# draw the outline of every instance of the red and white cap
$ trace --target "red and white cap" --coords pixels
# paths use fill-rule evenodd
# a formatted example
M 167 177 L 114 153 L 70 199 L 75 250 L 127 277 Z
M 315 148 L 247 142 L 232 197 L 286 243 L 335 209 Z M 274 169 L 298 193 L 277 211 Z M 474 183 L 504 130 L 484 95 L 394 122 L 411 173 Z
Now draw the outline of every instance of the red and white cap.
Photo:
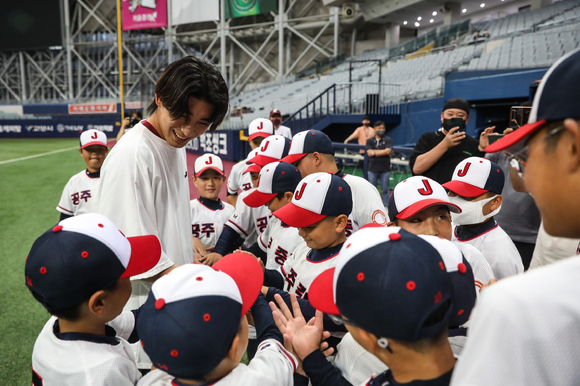
M 271 117 L 275 115 L 280 115 L 280 116 L 282 115 L 279 109 L 272 109 L 270 112 L 269 116 Z
M 217 171 L 221 175 L 225 175 L 223 163 L 220 157 L 214 154 L 210 153 L 206 153 L 195 160 L 194 165 L 194 176 L 199 177 L 205 170 L 210 169 Z
M 491 191 L 497 194 L 501 194 L 504 186 L 505 180 L 503 171 L 500 166 L 487 159 L 478 157 L 469 157 L 460 162 L 455 169 L 451 181 L 443 184 L 443 187 L 463 197 L 475 197 Z
M 203 378 L 217 366 L 226 356 L 239 329 L 240 320 L 255 302 L 260 292 L 263 281 L 263 272 L 256 259 L 247 254 L 239 252 L 225 256 L 211 267 L 198 264 L 188 264 L 179 267 L 157 280 L 153 285 L 147 301 L 141 308 L 137 326 L 142 344 L 155 366 L 176 377 L 195 380 Z
M 259 173 L 261 169 L 262 168 L 258 165 L 251 163 L 249 160 L 253 158 L 258 155 L 259 149 L 260 148 L 258 148 L 251 151 L 250 152 L 244 162 L 250 165 L 243 171 L 242 175 L 250 172 L 254 172 Z
M 332 173 L 314 173 L 301 180 L 298 184 L 291 202 L 272 214 L 277 217 L 284 223 L 296 228 L 309 226 L 319 221 L 328 216 L 338 216 L 342 214 L 348 216 L 352 211 L 352 193 L 349 185 L 341 178 Z
M 392 221 L 395 217 L 404 220 L 429 207 L 435 205 L 446 205 L 452 213 L 461 213 L 461 209 L 456 205 L 451 203 L 445 189 L 437 182 L 429 178 L 422 176 L 414 176 L 404 180 L 396 185 L 393 191 L 391 199 L 389 201 L 389 216 Z
M 249 135 L 248 140 L 250 141 L 257 137 L 267 137 L 274 134 L 274 128 L 272 122 L 268 119 L 261 118 L 257 118 L 250 123 L 249 128 Z
M 80 140 L 80 148 L 82 149 L 89 146 L 96 145 L 101 145 L 107 147 L 107 138 L 105 133 L 101 131 L 97 130 L 88 130 L 81 133 Z
M 311 153 L 317 152 L 323 154 L 329 154 L 334 155 L 335 153 L 334 147 L 329 137 L 321 131 L 315 130 L 308 130 L 297 133 L 293 136 L 290 148 L 287 156 L 282 159 L 282 161 L 290 163 L 295 163 Z
M 287 157 L 290 146 L 290 140 L 282 135 L 271 135 L 263 141 L 258 149 L 257 155 L 247 161 L 258 165 L 262 167 L 272 162 L 280 161 L 282 158 Z
M 293 165 L 283 162 L 273 162 L 261 169 L 258 181 L 257 188 L 242 199 L 249 207 L 259 207 L 266 204 L 280 193 L 293 192 L 301 180 L 301 175 L 298 169 Z

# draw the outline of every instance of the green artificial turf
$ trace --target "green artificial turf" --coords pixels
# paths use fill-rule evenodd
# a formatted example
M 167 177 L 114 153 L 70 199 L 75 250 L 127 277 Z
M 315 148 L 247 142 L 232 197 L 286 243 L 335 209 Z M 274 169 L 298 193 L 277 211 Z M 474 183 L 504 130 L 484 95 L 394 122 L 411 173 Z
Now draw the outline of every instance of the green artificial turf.
M 0 144 L 0 265 L 2 269 L 0 285 L 0 350 L 3 354 L 3 358 L 0 362 L 0 384 L 14 386 L 29 386 L 31 382 L 31 354 L 36 337 L 47 320 L 50 316 L 40 304 L 36 302 L 24 284 L 24 263 L 33 241 L 45 231 L 58 222 L 59 214 L 55 209 L 65 184 L 72 175 L 84 169 L 85 165 L 77 149 L 78 139 L 1 139 Z M 1 164 L 2 161 L 24 157 L 73 147 L 74 149 L 25 160 Z

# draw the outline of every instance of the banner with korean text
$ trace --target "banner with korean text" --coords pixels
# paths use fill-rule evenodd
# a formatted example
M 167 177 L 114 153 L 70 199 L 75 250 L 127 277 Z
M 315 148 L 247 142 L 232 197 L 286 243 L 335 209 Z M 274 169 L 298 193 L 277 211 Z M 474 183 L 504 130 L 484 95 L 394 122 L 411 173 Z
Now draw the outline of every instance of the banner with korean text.
M 122 0 L 122 11 L 123 31 L 130 30 L 167 27 L 167 0 Z

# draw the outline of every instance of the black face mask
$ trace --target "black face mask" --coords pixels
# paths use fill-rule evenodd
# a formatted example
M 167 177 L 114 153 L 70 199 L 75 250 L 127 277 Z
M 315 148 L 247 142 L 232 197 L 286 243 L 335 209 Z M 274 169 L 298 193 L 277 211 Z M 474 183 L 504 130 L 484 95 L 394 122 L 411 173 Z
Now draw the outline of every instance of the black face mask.
M 385 131 L 381 131 L 383 130 L 379 131 L 376 131 L 376 135 L 380 137 L 383 137 L 385 135 Z
M 447 131 L 450 131 L 452 128 L 458 126 L 455 124 L 456 125 L 452 125 L 451 119 L 443 119 L 442 127 Z

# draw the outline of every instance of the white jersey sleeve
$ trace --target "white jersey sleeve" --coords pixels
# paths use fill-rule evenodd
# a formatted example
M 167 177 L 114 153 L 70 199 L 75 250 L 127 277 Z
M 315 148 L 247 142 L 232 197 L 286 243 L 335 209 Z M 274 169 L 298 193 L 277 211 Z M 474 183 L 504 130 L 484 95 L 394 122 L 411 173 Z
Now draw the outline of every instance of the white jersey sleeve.
M 352 228 L 351 232 L 354 232 L 363 226 L 369 223 L 375 223 L 387 226 L 387 218 L 381 197 L 376 187 L 363 178 L 346 174 L 343 178 L 350 186 L 352 192 L 353 206 L 351 215 L 349 217 L 352 221 Z M 350 235 L 347 232 L 347 237 Z
M 353 385 L 360 385 L 371 376 L 380 374 L 389 368 L 375 356 L 363 348 L 359 343 L 355 341 L 351 334 L 347 332 L 337 347 L 337 353 L 334 364 L 342 373 L 344 377 Z
M 478 294 L 483 285 L 488 283 L 491 279 L 495 278 L 492 268 L 481 252 L 472 245 L 464 243 L 458 243 L 456 244 L 463 254 L 465 258 L 469 263 L 472 269 L 474 277 L 476 289 Z
M 259 246 L 267 255 L 266 269 L 276 269 L 283 265 L 295 249 L 304 242 L 298 233 L 298 229 L 288 226 L 283 225 L 278 217 L 272 216 L 265 231 L 259 236 L 258 243 Z
M 111 219 L 126 236 L 155 235 L 159 238 L 162 249 L 162 255 L 158 264 L 148 272 L 131 279 L 140 279 L 153 276 L 174 264 L 182 265 L 193 262 L 193 246 L 191 238 L 191 219 L 189 189 L 185 150 L 172 147 L 166 142 L 151 132 L 140 122 L 114 147 L 107 157 L 101 170 L 101 178 L 99 202 L 99 212 Z
M 234 212 L 227 221 L 226 226 L 228 226 L 238 233 L 241 237 L 245 239 L 244 247 L 248 247 L 258 240 L 258 236 L 265 231 L 272 213 L 266 206 L 262 206 L 255 208 L 249 207 L 242 199 L 255 190 L 253 187 L 251 190 L 240 193 Z
M 198 238 L 203 244 L 205 248 L 214 247 L 221 234 L 226 223 L 234 212 L 234 207 L 226 202 L 221 201 L 223 208 L 214 210 L 204 205 L 198 198 L 190 202 L 191 214 L 191 222 L 192 236 Z
M 297 366 L 297 360 L 292 354 L 285 350 L 283 346 L 276 340 L 270 339 L 261 343 L 257 350 L 255 357 L 252 359 L 249 365 L 240 364 L 226 376 L 211 384 L 217 386 L 237 386 L 241 385 L 262 386 L 293 386 L 293 374 Z M 141 379 L 137 384 L 139 386 L 173 386 L 174 377 L 160 370 L 154 370 Z
M 575 239 L 556 237 L 548 235 L 544 228 L 543 223 L 541 223 L 538 234 L 530 266 L 530 269 L 538 268 L 542 266 L 554 263 L 574 255 L 580 254 L 580 239 Z
M 451 383 L 452 386 L 483 385 L 577 385 L 580 378 L 580 367 L 577 360 L 580 356 L 580 305 L 578 301 L 580 290 L 580 257 L 574 257 L 500 281 L 483 292 L 471 317 L 466 346 L 455 367 Z
M 244 159 L 233 166 L 230 172 L 227 183 L 227 190 L 228 194 L 233 195 L 237 195 L 239 190 L 246 191 L 252 189 L 251 177 L 250 173 L 243 174 L 248 166 Z
M 70 178 L 63 190 L 60 201 L 56 209 L 62 213 L 71 216 L 88 213 L 95 213 L 98 209 L 98 193 L 100 178 L 92 178 L 87 175 L 87 171 L 83 170 Z
M 131 335 L 135 330 L 136 324 L 135 316 L 132 311 L 123 311 L 121 314 L 111 321 L 106 324 L 110 326 L 115 329 L 116 335 L 126 340 L 128 340 Z

